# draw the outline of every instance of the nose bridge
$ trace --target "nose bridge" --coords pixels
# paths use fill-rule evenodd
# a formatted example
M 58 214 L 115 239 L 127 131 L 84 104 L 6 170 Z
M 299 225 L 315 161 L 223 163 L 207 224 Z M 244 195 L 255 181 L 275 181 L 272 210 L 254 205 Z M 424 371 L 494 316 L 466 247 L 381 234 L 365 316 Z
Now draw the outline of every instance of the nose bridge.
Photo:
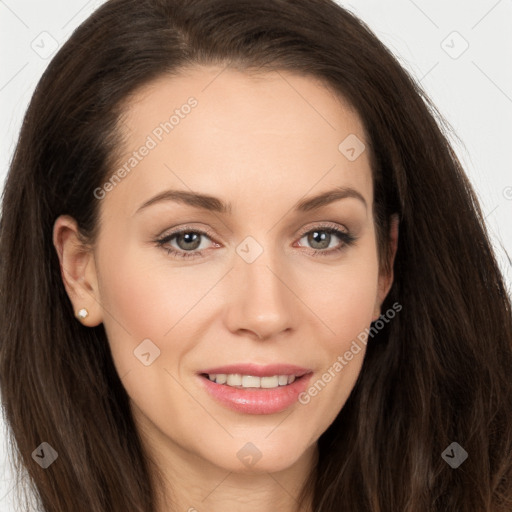
M 271 246 L 271 236 L 259 236 L 259 242 L 256 237 L 248 236 L 236 248 L 234 268 L 234 296 L 232 318 L 238 329 L 244 329 L 253 331 L 261 337 L 267 337 L 280 332 L 293 325 L 293 310 L 298 306 L 294 302 L 293 294 L 286 285 L 287 280 L 285 266 L 282 262 L 283 255 L 279 253 L 279 248 Z

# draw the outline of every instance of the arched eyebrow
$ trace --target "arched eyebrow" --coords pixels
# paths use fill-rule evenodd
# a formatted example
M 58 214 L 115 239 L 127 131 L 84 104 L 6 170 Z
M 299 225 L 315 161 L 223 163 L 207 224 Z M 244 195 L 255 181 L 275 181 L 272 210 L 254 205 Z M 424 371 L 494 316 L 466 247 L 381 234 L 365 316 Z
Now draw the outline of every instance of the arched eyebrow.
M 351 187 L 337 187 L 334 189 L 320 193 L 315 196 L 303 199 L 296 204 L 294 208 L 296 211 L 305 212 L 315 210 L 339 200 L 349 198 L 355 198 L 361 201 L 364 204 L 366 211 L 368 207 L 367 203 L 363 195 L 355 189 Z
M 178 202 L 193 207 L 222 214 L 230 215 L 232 212 L 232 205 L 217 197 L 197 192 L 170 189 L 160 193 L 144 202 L 134 213 L 137 213 L 155 204 L 168 201 Z M 351 187 L 336 187 L 335 189 L 329 190 L 308 198 L 302 199 L 296 203 L 292 209 L 298 212 L 307 212 L 318 209 L 337 201 L 348 198 L 355 198 L 361 201 L 367 210 L 367 203 L 363 195 L 358 191 Z

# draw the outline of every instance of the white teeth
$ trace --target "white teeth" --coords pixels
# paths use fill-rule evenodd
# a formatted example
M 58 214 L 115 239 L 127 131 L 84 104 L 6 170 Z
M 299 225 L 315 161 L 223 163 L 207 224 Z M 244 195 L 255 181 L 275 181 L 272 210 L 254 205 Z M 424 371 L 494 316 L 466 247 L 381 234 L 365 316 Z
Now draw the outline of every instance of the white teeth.
M 279 383 L 279 376 L 269 376 L 265 377 L 261 377 L 261 387 L 264 388 L 274 388 L 278 387 Z
M 261 379 L 259 377 L 255 376 L 244 375 L 243 377 L 242 375 L 242 386 L 246 388 L 248 387 L 252 387 L 259 388 Z
M 215 380 L 216 383 L 221 384 L 225 384 L 227 381 L 227 375 L 225 374 L 217 374 Z
M 228 374 L 227 377 L 227 385 L 232 386 L 241 386 L 242 384 L 242 378 L 241 374 Z
M 225 384 L 232 387 L 255 388 L 261 388 L 270 389 L 275 388 L 293 383 L 296 379 L 295 375 L 279 375 L 260 377 L 248 375 L 234 374 L 209 374 L 208 379 L 219 384 Z

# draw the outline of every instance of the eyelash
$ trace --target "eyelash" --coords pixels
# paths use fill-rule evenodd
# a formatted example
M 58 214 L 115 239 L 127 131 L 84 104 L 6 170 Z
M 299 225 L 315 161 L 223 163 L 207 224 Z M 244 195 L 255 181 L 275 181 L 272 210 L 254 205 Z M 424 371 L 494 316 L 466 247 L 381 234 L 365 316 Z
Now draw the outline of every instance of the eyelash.
M 357 238 L 348 232 L 345 232 L 333 226 L 328 225 L 326 226 L 318 226 L 305 232 L 300 235 L 299 239 L 315 231 L 323 232 L 336 235 L 342 242 L 340 246 L 333 249 L 326 250 L 312 249 L 311 255 L 316 256 L 328 256 L 339 253 L 356 242 Z M 179 235 L 187 233 L 195 233 L 206 237 L 212 239 L 212 234 L 207 231 L 203 231 L 198 229 L 185 228 L 155 240 L 158 247 L 164 249 L 169 255 L 185 259 L 188 258 L 202 257 L 205 250 L 199 251 L 181 251 L 163 246 Z

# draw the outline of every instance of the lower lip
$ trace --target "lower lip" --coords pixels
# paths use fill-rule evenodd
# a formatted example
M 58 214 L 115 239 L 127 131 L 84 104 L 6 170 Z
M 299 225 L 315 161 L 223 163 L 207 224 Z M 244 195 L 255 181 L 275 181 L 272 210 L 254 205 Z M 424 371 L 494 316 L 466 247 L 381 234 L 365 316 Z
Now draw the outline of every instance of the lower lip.
M 292 383 L 288 385 L 270 389 L 262 388 L 249 388 L 243 389 L 215 383 L 202 375 L 199 376 L 202 383 L 208 393 L 219 402 L 230 409 L 247 414 L 274 414 L 285 410 L 298 401 L 298 396 L 305 390 L 312 375 L 311 373 L 298 378 Z

